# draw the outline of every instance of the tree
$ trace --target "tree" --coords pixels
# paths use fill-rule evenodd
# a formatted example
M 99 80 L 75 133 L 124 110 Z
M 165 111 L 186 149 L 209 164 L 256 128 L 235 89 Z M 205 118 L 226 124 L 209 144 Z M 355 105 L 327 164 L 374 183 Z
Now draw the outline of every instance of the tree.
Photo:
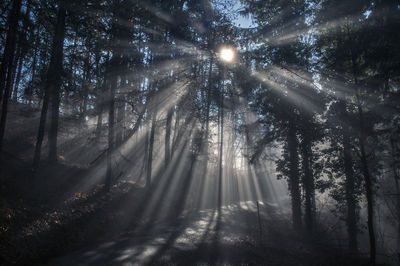
M 9 14 L 8 19 L 8 26 L 7 37 L 2 60 L 0 70 L 0 101 L 2 100 L 2 111 L 0 121 L 0 151 L 2 150 L 6 124 L 8 104 L 12 81 L 12 72 L 14 59 L 17 34 L 18 23 L 20 14 L 21 4 L 22 0 L 14 0 L 12 3 L 12 8 Z
M 44 89 L 44 96 L 40 119 L 40 121 L 34 155 L 33 164 L 33 171 L 35 172 L 39 165 L 41 154 L 41 148 L 43 140 L 47 114 L 49 104 L 51 103 L 52 118 L 49 130 L 49 142 L 50 146 L 49 151 L 49 160 L 53 162 L 57 160 L 57 136 L 58 128 L 59 106 L 60 102 L 59 89 L 61 85 L 61 76 L 63 68 L 62 66 L 63 58 L 63 48 L 65 33 L 65 27 L 66 9 L 63 2 L 60 1 L 57 14 L 57 21 L 54 34 L 52 48 L 50 63 L 48 69 L 46 83 Z
M 63 50 L 65 34 L 65 28 L 66 10 L 64 1 L 60 1 L 57 16 L 57 21 L 53 43 L 53 50 L 51 62 L 48 70 L 52 72 L 48 75 L 49 85 L 48 89 L 46 90 L 49 95 L 49 103 L 51 107 L 51 119 L 48 136 L 49 140 L 49 162 L 57 162 L 57 140 L 59 119 L 60 97 L 60 87 L 62 82 L 61 77 L 63 69 Z M 51 63 L 54 59 L 53 65 Z M 54 67 L 54 70 L 51 68 Z

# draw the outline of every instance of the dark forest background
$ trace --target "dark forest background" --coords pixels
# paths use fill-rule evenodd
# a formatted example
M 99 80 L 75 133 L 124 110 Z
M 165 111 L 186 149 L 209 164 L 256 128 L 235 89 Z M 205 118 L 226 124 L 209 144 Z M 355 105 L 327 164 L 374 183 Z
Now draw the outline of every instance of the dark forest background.
M 243 237 L 232 241 L 235 248 L 223 245 L 216 239 L 210 247 L 196 246 L 196 253 L 180 257 L 175 249 L 170 263 L 188 265 L 196 263 L 231 264 L 249 263 L 272 265 L 324 264 L 373 265 L 377 263 L 398 264 L 400 257 L 400 2 L 395 0 L 170 0 L 91 0 L 85 1 L 5 0 L 0 2 L 0 264 L 40 264 L 131 230 L 154 236 L 161 235 L 153 223 L 168 224 L 172 229 L 188 225 L 175 219 L 196 217 L 205 210 L 216 211 L 214 234 L 221 238 L 223 227 L 234 235 L 236 228 L 225 221 L 245 221 Z M 145 263 L 159 264 L 167 247 Z M 246 211 L 233 209 L 228 206 L 241 206 L 242 201 L 252 205 Z M 241 27 L 237 21 L 254 21 L 251 27 Z M 225 207 L 237 218 L 224 219 Z M 222 57 L 223 49 L 234 56 L 232 60 Z M 283 245 L 273 242 L 275 232 Z M 164 246 L 171 248 L 177 236 Z

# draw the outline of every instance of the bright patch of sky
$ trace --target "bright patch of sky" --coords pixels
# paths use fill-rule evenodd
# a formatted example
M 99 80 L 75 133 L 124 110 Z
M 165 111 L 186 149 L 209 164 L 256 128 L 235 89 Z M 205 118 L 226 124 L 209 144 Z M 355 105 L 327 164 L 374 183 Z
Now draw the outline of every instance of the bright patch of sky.
M 216 8 L 229 17 L 232 22 L 236 27 L 243 28 L 254 28 L 258 26 L 251 15 L 245 16 L 241 15 L 240 12 L 244 10 L 244 6 L 241 4 L 239 0 L 222 0 L 220 1 L 216 1 Z
M 370 17 L 368 16 L 373 12 L 370 10 L 368 10 L 364 12 L 363 14 L 366 18 Z

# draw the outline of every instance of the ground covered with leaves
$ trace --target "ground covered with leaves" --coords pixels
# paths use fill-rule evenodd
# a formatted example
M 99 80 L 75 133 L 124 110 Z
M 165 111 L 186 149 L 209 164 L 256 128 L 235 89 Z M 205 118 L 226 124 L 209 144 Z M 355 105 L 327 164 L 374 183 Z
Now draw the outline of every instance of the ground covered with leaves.
M 74 249 L 83 247 L 111 234 L 110 225 L 116 226 L 124 214 L 116 208 L 120 201 L 131 201 L 133 206 L 141 192 L 132 182 L 120 181 L 113 187 L 110 193 L 103 193 L 103 187 L 100 185 L 89 191 L 83 192 L 78 191 L 67 195 L 61 192 L 61 188 L 67 186 L 68 182 L 59 185 L 59 192 L 56 186 L 52 193 L 33 185 L 29 186 L 29 190 L 17 182 L 9 179 L 1 181 L 0 234 L 0 255 L 2 264 L 27 264 L 44 262 L 47 258 L 63 254 Z M 69 166 L 59 165 L 60 170 L 65 170 Z M 85 171 L 81 169 L 73 169 L 77 172 Z M 26 180 L 25 185 L 31 181 Z

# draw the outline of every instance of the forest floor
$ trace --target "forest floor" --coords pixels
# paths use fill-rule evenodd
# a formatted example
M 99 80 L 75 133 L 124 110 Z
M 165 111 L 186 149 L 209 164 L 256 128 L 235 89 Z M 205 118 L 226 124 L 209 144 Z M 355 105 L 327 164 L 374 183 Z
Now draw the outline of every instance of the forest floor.
M 332 245 L 328 235 L 318 233 L 314 239 L 308 239 L 292 231 L 289 216 L 274 205 L 260 202 L 260 222 L 255 202 L 238 202 L 223 206 L 189 212 L 185 211 L 180 215 L 176 215 L 169 209 L 155 210 L 166 213 L 163 218 L 151 213 L 145 208 L 151 200 L 146 190 L 132 181 L 119 179 L 108 193 L 103 193 L 103 185 L 96 185 L 88 190 L 81 190 L 78 185 L 90 170 L 90 165 L 86 163 L 77 164 L 79 151 L 69 157 L 75 157 L 75 162 L 60 158 L 58 163 L 50 165 L 44 163 L 34 178 L 31 172 L 31 157 L 36 127 L 32 126 L 37 122 L 38 111 L 22 106 L 24 108 L 11 108 L 9 129 L 4 152 L 0 154 L 0 265 L 185 265 L 368 265 L 367 259 L 350 256 Z M 64 145 L 72 145 L 75 139 L 63 140 Z
M 316 239 L 308 242 L 292 232 L 286 219 L 282 219 L 276 211 L 262 205 L 261 231 L 257 221 L 257 212 L 254 202 L 243 202 L 239 204 L 234 204 L 216 209 L 203 210 L 198 213 L 165 223 L 144 224 L 113 239 L 110 239 L 99 244 L 50 261 L 47 265 L 363 265 L 363 260 L 349 257 L 325 246 L 319 245 Z
M 258 213 L 254 202 L 245 202 L 185 214 L 174 219 L 152 220 L 140 215 L 141 207 L 146 199 L 142 189 L 129 182 L 121 181 L 107 194 L 103 193 L 100 186 L 89 193 L 76 193 L 70 198 L 61 203 L 54 201 L 42 201 L 25 198 L 2 210 L 8 211 L 1 225 L 1 258 L 4 265 L 142 265 L 367 265 L 363 259 L 350 257 L 338 250 L 331 247 L 324 236 L 308 240 L 292 231 L 288 217 L 282 214 L 274 207 L 260 202 L 261 228 L 258 222 Z
M 152 220 L 150 216 L 142 215 L 144 203 L 149 200 L 143 188 L 138 187 L 132 182 L 120 180 L 112 189 L 110 193 L 103 193 L 101 185 L 87 192 L 76 192 L 68 197 L 60 193 L 47 194 L 37 186 L 30 186 L 30 193 L 22 194 L 12 183 L 2 182 L 1 188 L 2 202 L 0 255 L 2 265 L 168 265 L 367 265 L 364 259 L 349 257 L 340 250 L 332 248 L 324 236 L 308 240 L 292 231 L 288 216 L 275 207 L 260 202 L 261 229 L 258 220 L 258 214 L 255 202 L 244 202 L 188 213 L 175 218 Z M 80 176 L 79 172 L 84 170 L 60 164 L 52 167 L 52 172 L 68 171 Z

